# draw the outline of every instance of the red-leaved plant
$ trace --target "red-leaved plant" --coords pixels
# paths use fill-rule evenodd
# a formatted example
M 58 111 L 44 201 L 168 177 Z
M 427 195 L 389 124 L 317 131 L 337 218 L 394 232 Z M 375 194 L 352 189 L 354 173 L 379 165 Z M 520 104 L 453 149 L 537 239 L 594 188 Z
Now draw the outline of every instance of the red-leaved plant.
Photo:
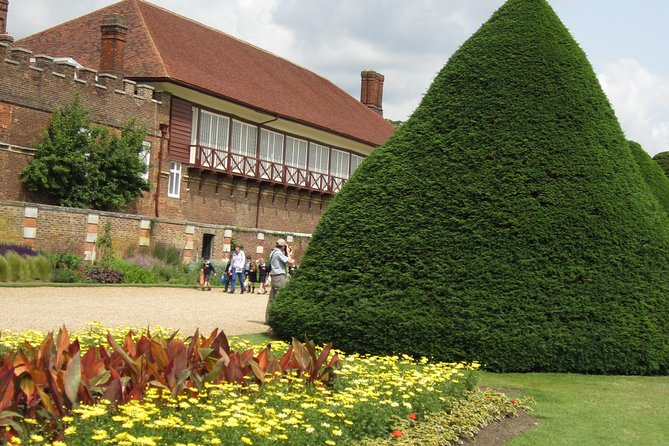
M 108 333 L 109 351 L 103 346 L 90 347 L 82 356 L 78 340 L 71 342 L 67 329 L 62 327 L 55 338 L 50 332 L 37 349 L 27 343 L 0 358 L 0 437 L 8 441 L 21 430 L 20 419 L 31 418 L 46 421 L 53 429 L 57 427 L 57 420 L 79 404 L 92 404 L 101 399 L 121 404 L 134 399 L 141 399 L 148 388 L 153 387 L 169 391 L 173 397 L 191 389 L 201 391 L 206 383 L 234 382 L 244 384 L 252 382 L 262 383 L 274 377 L 289 374 L 296 374 L 311 383 L 318 381 L 328 384 L 333 380 L 335 370 L 342 367 L 337 354 L 328 359 L 333 345 L 328 344 L 318 354 L 312 340 L 304 343 L 294 339 L 285 354 L 278 359 L 272 355 L 270 343 L 255 356 L 252 349 L 242 352 L 231 351 L 225 332 L 214 329 L 209 337 L 201 336 L 198 329 L 186 342 L 176 337 L 176 332 L 166 339 L 152 337 L 149 331 L 135 341 L 133 333 L 129 332 L 120 346 Z

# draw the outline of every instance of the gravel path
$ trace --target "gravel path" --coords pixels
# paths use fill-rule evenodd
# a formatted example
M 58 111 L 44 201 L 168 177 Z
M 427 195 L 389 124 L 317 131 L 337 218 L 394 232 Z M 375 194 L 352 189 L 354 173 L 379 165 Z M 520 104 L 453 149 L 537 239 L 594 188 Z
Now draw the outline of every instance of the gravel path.
M 217 327 L 232 335 L 266 332 L 268 328 L 263 322 L 268 295 L 228 294 L 219 289 L 206 292 L 195 289 L 171 288 L 97 287 L 38 287 L 16 288 L 0 287 L 0 328 L 16 332 L 34 329 L 46 332 L 57 329 L 64 324 L 71 331 L 82 329 L 87 322 L 100 322 L 110 327 L 123 326 L 142 327 L 160 325 L 167 328 L 180 329 L 183 334 L 190 335 L 199 327 L 201 332 L 208 333 Z

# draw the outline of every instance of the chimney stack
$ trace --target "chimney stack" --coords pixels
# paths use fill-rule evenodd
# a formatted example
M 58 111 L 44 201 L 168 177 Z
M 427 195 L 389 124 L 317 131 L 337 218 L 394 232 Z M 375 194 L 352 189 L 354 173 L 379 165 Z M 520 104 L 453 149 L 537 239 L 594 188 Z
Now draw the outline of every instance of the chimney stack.
M 101 47 L 99 72 L 114 75 L 120 78 L 123 74 L 124 56 L 126 39 L 128 32 L 128 28 L 121 17 L 117 13 L 104 18 L 101 25 Z
M 9 36 L 6 29 L 8 13 L 9 0 L 0 0 L 0 42 L 4 43 L 8 43 L 10 44 L 14 41 L 13 37 Z
M 360 101 L 365 105 L 376 112 L 381 116 L 383 116 L 382 100 L 383 100 L 383 90 L 384 76 L 374 71 L 366 70 L 361 72 L 361 97 Z

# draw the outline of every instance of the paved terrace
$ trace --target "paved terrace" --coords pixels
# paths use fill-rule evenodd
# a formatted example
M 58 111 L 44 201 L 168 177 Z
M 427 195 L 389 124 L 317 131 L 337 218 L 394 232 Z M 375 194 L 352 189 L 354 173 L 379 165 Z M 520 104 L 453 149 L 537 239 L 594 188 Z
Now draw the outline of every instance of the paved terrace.
M 55 330 L 64 324 L 71 331 L 85 328 L 85 323 L 96 321 L 111 327 L 122 326 L 135 326 L 140 327 L 160 325 L 167 328 L 178 329 L 185 335 L 193 334 L 198 326 L 202 333 L 208 334 L 214 328 L 223 329 L 227 335 L 235 335 L 264 332 L 269 329 L 263 322 L 268 295 L 237 294 L 233 295 L 217 290 L 205 292 L 195 289 L 173 288 L 101 287 L 34 287 L 16 288 L 0 287 L 0 328 L 16 332 L 32 329 L 43 331 Z

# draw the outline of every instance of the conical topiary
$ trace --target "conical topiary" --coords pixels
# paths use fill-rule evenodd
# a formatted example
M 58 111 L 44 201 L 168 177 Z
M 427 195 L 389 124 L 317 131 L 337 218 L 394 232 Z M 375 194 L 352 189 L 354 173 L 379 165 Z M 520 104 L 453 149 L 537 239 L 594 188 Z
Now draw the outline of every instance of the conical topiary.
M 307 336 L 320 342 L 332 341 L 343 350 L 373 353 L 403 353 L 449 360 L 479 360 L 491 370 L 642 374 L 666 372 L 669 365 L 669 224 L 636 165 L 626 139 L 586 57 L 545 0 L 509 0 L 454 54 L 429 89 L 418 109 L 387 143 L 366 160 L 332 202 L 319 223 L 297 274 L 275 300 L 270 312 L 270 325 L 278 336 Z
M 636 161 L 642 177 L 658 201 L 664 212 L 669 214 L 669 182 L 661 166 L 652 158 L 648 154 L 639 143 L 632 141 L 628 141 L 632 155 Z

